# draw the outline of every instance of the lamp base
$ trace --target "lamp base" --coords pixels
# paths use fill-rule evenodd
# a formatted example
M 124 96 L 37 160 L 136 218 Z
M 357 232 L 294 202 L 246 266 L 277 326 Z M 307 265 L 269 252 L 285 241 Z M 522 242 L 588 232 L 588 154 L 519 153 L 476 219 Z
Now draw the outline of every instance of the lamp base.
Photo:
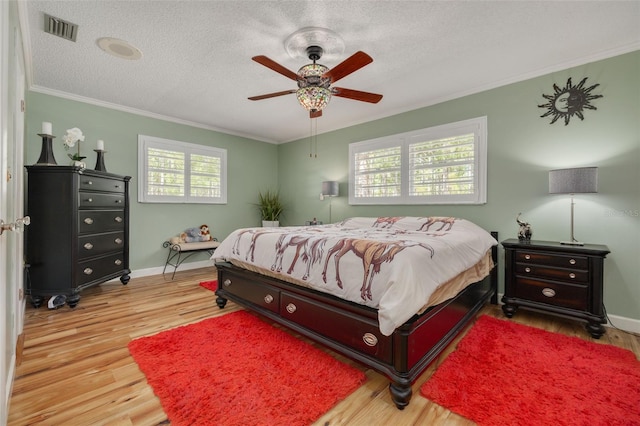
M 575 241 L 560 241 L 560 244 L 565 245 L 582 246 L 584 246 L 584 244 L 583 242 Z

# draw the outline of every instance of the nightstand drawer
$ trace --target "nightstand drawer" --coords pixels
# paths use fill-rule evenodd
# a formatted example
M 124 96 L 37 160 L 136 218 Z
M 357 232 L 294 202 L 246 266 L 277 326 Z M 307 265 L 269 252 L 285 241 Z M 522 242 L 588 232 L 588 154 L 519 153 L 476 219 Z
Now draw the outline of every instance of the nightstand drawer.
M 523 250 L 515 252 L 515 258 L 516 262 L 537 264 L 542 265 L 553 266 L 576 269 L 588 269 L 588 257 L 579 256 L 563 255 L 554 253 L 536 252 Z
M 532 279 L 517 277 L 515 280 L 515 297 L 528 300 L 569 308 L 584 311 L 588 309 L 587 303 L 588 299 L 588 287 L 579 285 L 564 284 Z
M 568 283 L 576 283 L 587 284 L 589 281 L 589 272 L 584 270 L 557 268 L 528 264 L 516 263 L 516 274 L 520 276 L 544 278 L 553 280 L 557 280 Z

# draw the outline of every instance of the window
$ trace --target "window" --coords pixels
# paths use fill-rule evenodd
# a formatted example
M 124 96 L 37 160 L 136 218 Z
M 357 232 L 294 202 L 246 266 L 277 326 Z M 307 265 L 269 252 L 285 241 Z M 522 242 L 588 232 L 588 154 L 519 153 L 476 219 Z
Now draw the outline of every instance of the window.
M 139 176 L 138 201 L 150 203 L 156 202 L 169 203 L 198 203 L 225 204 L 227 200 L 226 155 L 226 150 L 217 148 L 148 136 L 138 135 L 138 162 Z
M 468 120 L 351 144 L 349 148 L 350 166 L 349 204 L 486 204 L 486 175 L 487 123 L 486 116 Z

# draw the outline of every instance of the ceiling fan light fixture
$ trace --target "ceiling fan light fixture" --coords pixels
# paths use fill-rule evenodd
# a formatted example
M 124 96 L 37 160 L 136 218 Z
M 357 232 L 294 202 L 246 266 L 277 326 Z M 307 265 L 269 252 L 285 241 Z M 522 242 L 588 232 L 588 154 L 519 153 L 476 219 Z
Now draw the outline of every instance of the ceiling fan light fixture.
M 331 80 L 329 77 L 321 77 L 330 70 L 329 68 L 323 65 L 314 63 L 301 67 L 298 71 L 298 85 L 300 88 L 310 86 L 316 86 L 325 88 L 325 89 L 329 87 Z
M 331 98 L 331 91 L 327 88 L 316 86 L 308 86 L 299 88 L 296 92 L 296 96 L 299 102 L 306 110 L 311 112 L 322 111 L 328 104 Z

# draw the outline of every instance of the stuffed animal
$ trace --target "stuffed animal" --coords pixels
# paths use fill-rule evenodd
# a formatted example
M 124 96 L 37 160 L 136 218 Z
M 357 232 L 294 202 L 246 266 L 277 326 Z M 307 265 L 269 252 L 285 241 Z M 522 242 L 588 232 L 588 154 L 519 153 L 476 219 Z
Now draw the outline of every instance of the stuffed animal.
M 199 227 L 189 228 L 180 234 L 180 241 L 185 243 L 198 242 L 204 242 L 209 241 L 212 239 L 209 228 L 205 223 Z

